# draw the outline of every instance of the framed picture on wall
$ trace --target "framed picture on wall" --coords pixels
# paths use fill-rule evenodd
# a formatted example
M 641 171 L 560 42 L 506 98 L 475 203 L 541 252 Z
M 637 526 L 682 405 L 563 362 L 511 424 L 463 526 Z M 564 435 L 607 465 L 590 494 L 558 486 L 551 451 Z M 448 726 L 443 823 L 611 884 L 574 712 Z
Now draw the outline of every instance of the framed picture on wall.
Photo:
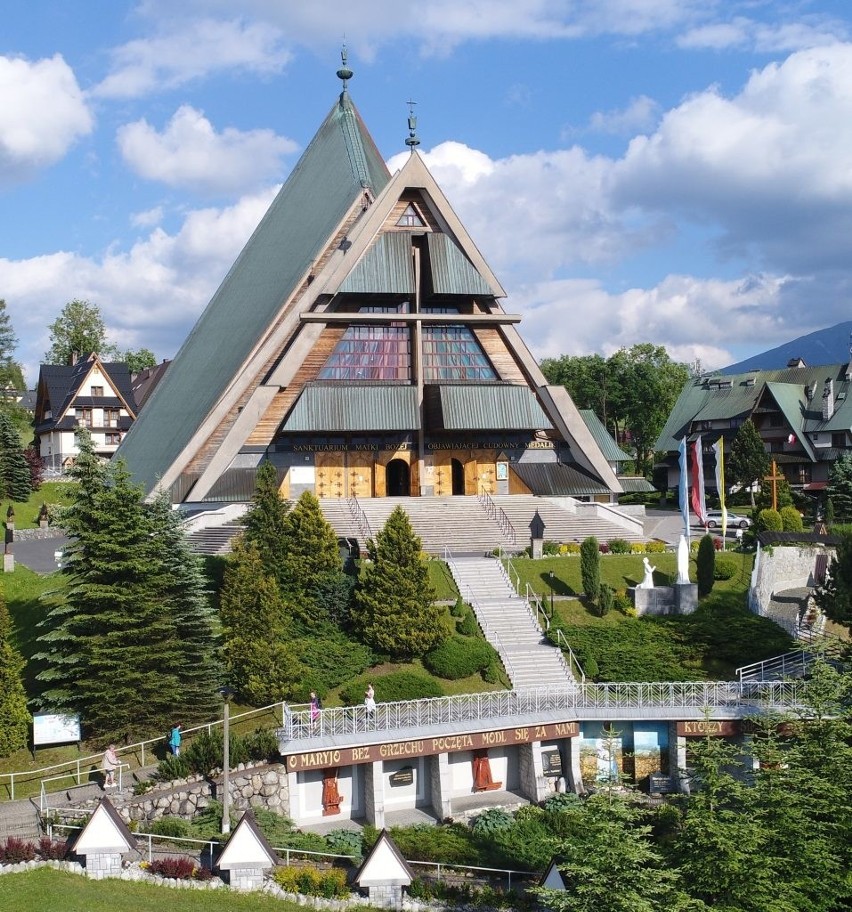
M 499 481 L 504 481 L 508 479 L 508 463 L 502 462 L 498 462 L 496 465 L 496 479 Z

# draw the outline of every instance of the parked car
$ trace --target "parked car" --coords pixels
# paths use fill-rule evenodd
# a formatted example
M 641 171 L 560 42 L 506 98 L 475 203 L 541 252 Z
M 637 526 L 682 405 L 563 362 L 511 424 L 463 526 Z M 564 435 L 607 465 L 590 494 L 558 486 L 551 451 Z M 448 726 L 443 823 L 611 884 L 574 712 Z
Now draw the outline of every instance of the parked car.
M 746 529 L 752 525 L 751 519 L 742 515 L 727 511 L 727 529 L 735 528 Z M 722 524 L 722 510 L 707 510 L 707 529 L 721 528 Z

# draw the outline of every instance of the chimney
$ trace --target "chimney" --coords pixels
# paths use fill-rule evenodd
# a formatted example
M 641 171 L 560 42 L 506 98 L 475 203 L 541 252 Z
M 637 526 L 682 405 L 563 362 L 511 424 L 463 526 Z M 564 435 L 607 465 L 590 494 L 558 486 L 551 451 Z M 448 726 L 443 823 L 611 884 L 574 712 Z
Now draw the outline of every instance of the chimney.
M 831 419 L 834 413 L 834 401 L 833 380 L 827 377 L 823 392 L 822 413 L 822 417 L 824 421 Z

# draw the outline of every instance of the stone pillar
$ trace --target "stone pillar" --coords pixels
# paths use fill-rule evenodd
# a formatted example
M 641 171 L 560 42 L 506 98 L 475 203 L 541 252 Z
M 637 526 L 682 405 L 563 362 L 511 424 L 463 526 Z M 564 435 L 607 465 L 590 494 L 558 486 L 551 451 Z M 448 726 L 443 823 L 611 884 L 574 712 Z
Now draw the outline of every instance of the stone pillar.
M 677 722 L 669 722 L 669 762 L 670 774 L 675 787 L 675 791 L 688 795 L 690 791 L 687 773 L 686 744 L 687 739 L 677 734 Z
M 674 587 L 675 595 L 675 610 L 677 614 L 682 615 L 693 614 L 697 607 L 698 601 L 697 584 L 691 583 L 676 583 Z
M 283 814 L 292 820 L 296 820 L 300 818 L 298 799 L 299 791 L 298 774 L 289 770 L 286 774 L 287 786 L 286 791 L 282 790 L 281 796 L 282 802 L 281 806 Z
M 232 889 L 243 891 L 257 891 L 263 889 L 264 877 L 264 868 L 260 866 L 248 866 L 230 869 L 228 872 L 228 882 Z
M 365 817 L 367 821 L 378 829 L 384 828 L 385 822 L 383 767 L 383 760 L 365 764 Z
M 568 757 L 567 770 L 567 778 L 568 786 L 575 794 L 580 795 L 586 794 L 582 776 L 580 761 L 580 737 L 566 739 L 562 742 L 563 748 L 563 755 Z
M 444 820 L 451 816 L 451 778 L 448 754 L 440 753 L 428 757 L 431 794 L 431 806 L 439 820 Z
M 85 869 L 88 876 L 93 879 L 101 879 L 109 877 L 117 877 L 121 874 L 122 868 L 122 857 L 121 853 L 88 853 L 83 856 Z
M 543 773 L 540 742 L 531 742 L 518 745 L 519 769 L 520 789 L 522 794 L 531 801 L 537 803 L 545 800 L 551 792 L 546 778 Z
M 370 905 L 376 908 L 385 909 L 394 909 L 399 910 L 403 908 L 403 890 L 401 885 L 383 885 L 369 886 L 368 891 Z

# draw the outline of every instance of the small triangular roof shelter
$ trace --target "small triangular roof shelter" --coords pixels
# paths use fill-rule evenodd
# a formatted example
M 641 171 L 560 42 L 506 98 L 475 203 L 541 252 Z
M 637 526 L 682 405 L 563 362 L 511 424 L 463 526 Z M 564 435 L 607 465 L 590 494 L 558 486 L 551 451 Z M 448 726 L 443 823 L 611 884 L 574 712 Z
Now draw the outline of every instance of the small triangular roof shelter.
M 219 856 L 216 866 L 222 870 L 242 869 L 248 867 L 272 867 L 280 862 L 279 858 L 258 825 L 252 810 L 246 810 Z
M 73 840 L 69 848 L 78 855 L 101 854 L 115 854 L 129 852 L 137 847 L 136 839 L 107 797 L 103 797 L 86 824 Z
M 345 87 L 352 71 L 342 70 L 343 91 L 153 393 L 118 451 L 145 492 L 169 488 L 174 502 L 251 499 L 243 481 L 263 458 L 273 461 L 289 488 L 302 484 L 321 497 L 445 494 L 455 459 L 452 493 L 476 494 L 493 473 L 494 453 L 513 447 L 516 461 L 547 458 L 576 466 L 596 479 L 603 493 L 620 493 L 618 480 L 564 388 L 550 386 L 515 328 L 521 317 L 502 310 L 504 290 L 414 147 L 401 169 L 391 176 Z M 528 492 L 525 482 L 518 481 L 518 493 Z
M 361 888 L 367 888 L 379 886 L 409 886 L 415 875 L 387 831 L 383 829 L 374 845 L 354 877 L 354 883 Z
M 566 888 L 564 880 L 558 866 L 556 858 L 554 857 L 539 882 L 538 886 L 542 888 L 561 891 L 565 891 Z

